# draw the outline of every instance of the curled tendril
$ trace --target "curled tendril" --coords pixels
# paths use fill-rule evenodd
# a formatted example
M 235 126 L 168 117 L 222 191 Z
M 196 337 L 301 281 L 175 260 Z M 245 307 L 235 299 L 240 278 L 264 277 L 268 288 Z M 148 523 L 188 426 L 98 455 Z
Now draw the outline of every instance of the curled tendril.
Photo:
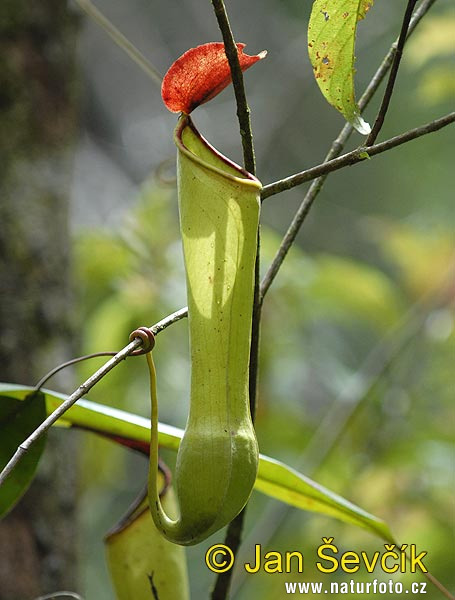
M 131 356 L 136 356 L 145 354 L 149 352 L 154 348 L 155 344 L 155 337 L 153 333 L 150 328 L 143 326 L 138 328 L 131 333 L 129 337 L 130 342 L 134 341 L 137 338 L 141 339 L 142 343 L 142 347 L 135 350 L 131 353 Z

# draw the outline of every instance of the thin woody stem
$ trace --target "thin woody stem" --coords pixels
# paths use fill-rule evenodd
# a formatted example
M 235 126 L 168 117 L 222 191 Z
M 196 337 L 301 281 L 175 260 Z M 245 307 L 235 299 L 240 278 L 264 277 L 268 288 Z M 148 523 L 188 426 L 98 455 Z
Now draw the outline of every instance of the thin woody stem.
M 105 31 L 118 47 L 122 49 L 143 71 L 149 77 L 158 85 L 161 86 L 162 76 L 153 64 L 125 37 L 111 22 L 103 13 L 96 8 L 90 0 L 75 0 L 76 4 L 95 22 Z
M 52 412 L 28 438 L 22 442 L 11 459 L 0 473 L 0 487 L 4 483 L 8 476 L 34 443 L 40 439 L 57 420 L 62 417 L 64 413 L 80 399 L 116 366 L 129 356 L 132 352 L 140 347 L 143 341 L 139 338 L 135 339 L 118 352 L 115 356 L 108 361 L 75 390 L 56 410 Z M 150 327 L 151 330 L 155 335 L 177 321 L 186 316 L 186 309 L 181 309 L 155 324 Z
M 455 596 L 435 577 L 428 571 L 427 572 L 423 572 L 423 576 L 428 579 L 430 583 L 434 586 L 449 600 L 455 600 Z
M 321 164 L 288 179 L 283 189 L 288 189 L 306 181 L 313 180 L 284 237 L 276 254 L 261 283 L 261 302 L 276 276 L 306 217 L 314 201 L 322 187 L 329 173 L 344 167 L 355 164 L 397 146 L 427 134 L 438 130 L 450 124 L 455 122 L 455 112 L 446 116 L 392 138 L 368 148 L 360 148 Z M 269 195 L 283 190 L 275 190 L 273 186 L 266 186 L 263 190 L 269 189 Z M 332 144 L 332 149 L 336 147 L 341 136 Z
M 328 174 L 317 177 L 312 183 L 294 217 L 284 237 L 276 254 L 263 279 L 261 286 L 261 301 L 277 274 L 305 219 L 313 203 L 323 186 Z M 363 111 L 373 97 L 390 68 L 392 64 L 398 40 L 390 48 L 361 97 L 359 101 L 360 110 Z M 350 124 L 346 123 L 332 144 L 324 161 L 329 161 L 341 153 L 353 130 Z M 415 11 L 410 23 L 407 36 L 411 35 L 436 0 L 424 0 Z
M 111 352 L 107 351 L 105 352 L 97 352 L 71 359 L 57 366 L 47 373 L 39 380 L 34 389 L 35 392 L 38 392 L 45 383 L 56 374 L 62 370 L 68 367 L 93 358 L 103 357 L 110 356 L 115 356 L 116 352 Z
M 451 124 L 455 121 L 455 111 L 437 119 L 369 147 L 360 147 L 354 150 L 293 175 L 263 187 L 262 192 L 262 198 L 265 199 L 271 196 L 293 188 L 304 183 L 338 170 L 347 166 L 351 166 L 403 144 L 423 136 L 437 131 Z
M 382 102 L 377 116 L 372 129 L 365 143 L 365 146 L 372 146 L 374 143 L 382 127 L 390 102 L 394 88 L 399 67 L 403 53 L 404 46 L 406 41 L 413 11 L 418 0 L 408 0 L 408 2 L 404 16 L 400 33 L 396 47 L 388 81 Z
M 235 95 L 239 125 L 242 142 L 244 166 L 246 170 L 254 175 L 256 171 L 253 138 L 250 117 L 250 111 L 246 96 L 242 71 L 240 67 L 237 48 L 223 0 L 211 0 L 224 42 L 226 55 L 229 63 Z M 258 372 L 261 312 L 260 289 L 260 233 L 258 229 L 257 240 L 257 250 L 255 266 L 254 291 L 249 371 L 249 396 L 251 417 L 254 422 L 256 404 Z M 229 525 L 226 533 L 225 544 L 231 549 L 235 556 L 241 543 L 245 511 L 245 507 L 240 513 Z M 228 596 L 232 578 L 232 570 L 217 575 L 211 596 L 212 600 L 225 600 Z
M 316 430 L 300 456 L 296 460 L 295 467 L 299 470 L 303 469 L 307 476 L 313 477 L 315 473 L 325 462 L 356 416 L 383 375 L 405 350 L 414 339 L 419 336 L 429 316 L 443 301 L 451 284 L 450 272 L 442 278 L 439 286 L 422 296 L 406 313 L 394 327 L 369 353 L 359 369 L 346 384 L 340 394 L 336 397 L 329 411 Z M 270 503 L 265 509 L 246 540 L 247 547 L 249 542 L 258 543 L 266 547 L 280 528 L 291 509 L 289 505 Z M 421 573 L 449 599 L 455 600 L 431 573 Z M 233 584 L 233 595 L 237 594 L 245 581 L 245 571 L 236 573 Z M 237 557 L 242 561 L 242 557 Z
M 237 115 L 239 123 L 243 150 L 244 166 L 247 171 L 254 175 L 256 170 L 252 131 L 250 117 L 250 111 L 247 100 L 246 95 L 243 76 L 239 61 L 237 48 L 230 25 L 229 20 L 223 0 L 212 0 L 212 3 L 218 23 L 219 28 L 222 34 L 226 56 L 228 60 L 232 78 L 237 108 Z

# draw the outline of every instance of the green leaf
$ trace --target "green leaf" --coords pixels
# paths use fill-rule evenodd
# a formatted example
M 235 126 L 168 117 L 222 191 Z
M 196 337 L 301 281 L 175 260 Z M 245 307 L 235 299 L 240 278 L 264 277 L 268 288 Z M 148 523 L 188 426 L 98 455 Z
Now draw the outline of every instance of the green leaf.
M 156 596 L 161 600 L 189 600 L 189 585 L 184 548 L 165 539 L 154 525 L 147 501 L 145 502 L 104 538 L 108 565 L 115 590 L 117 600 L 151 600 L 152 583 L 156 591 Z M 176 503 L 172 489 L 169 487 L 162 498 L 163 505 L 169 513 L 176 514 Z
M 315 0 L 311 14 L 308 29 L 308 40 L 309 56 L 314 72 L 316 80 L 324 96 L 331 105 L 335 107 L 358 132 L 366 135 L 370 133 L 371 128 L 361 117 L 359 108 L 355 99 L 354 82 L 355 41 L 358 21 L 364 18 L 366 13 L 373 4 L 373 0 Z
M 261 455 L 257 480 L 255 484 L 256 489 L 266 494 L 298 508 L 334 517 L 342 521 L 356 525 L 374 533 L 385 540 L 392 541 L 393 537 L 387 525 L 381 520 L 370 514 L 288 466 L 272 458 Z
M 334 517 L 342 521 L 359 526 L 388 541 L 393 541 L 393 537 L 386 523 L 365 511 L 282 463 L 266 456 L 260 454 L 258 476 L 255 483 L 256 489 L 287 504 L 306 510 Z M 85 400 L 80 400 L 65 413 L 65 419 L 57 423 L 61 425 L 82 427 L 103 435 L 120 436 L 148 445 L 150 438 L 150 420 L 136 415 Z M 167 425 L 159 423 L 159 443 L 163 447 L 177 451 L 183 434 L 183 430 Z M 31 387 L 0 383 L 0 392 L 19 399 L 24 399 Z M 46 396 L 46 407 L 49 414 L 65 400 L 68 396 L 47 390 L 43 390 Z
M 2 470 L 9 461 L 21 443 L 37 428 L 46 417 L 45 397 L 41 392 L 30 394 L 30 388 L 26 389 L 20 399 L 22 402 L 15 398 L 5 395 L 0 395 L 0 470 Z M 38 463 L 45 445 L 46 439 L 44 435 L 21 459 L 16 467 L 10 474 L 0 489 L 0 517 L 12 509 L 28 488 L 33 478 Z

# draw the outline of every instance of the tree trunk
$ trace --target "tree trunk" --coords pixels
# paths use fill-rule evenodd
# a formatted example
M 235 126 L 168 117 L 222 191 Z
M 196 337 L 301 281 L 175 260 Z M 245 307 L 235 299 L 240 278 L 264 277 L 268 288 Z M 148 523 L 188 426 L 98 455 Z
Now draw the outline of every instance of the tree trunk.
M 70 307 L 68 219 L 68 189 L 71 146 L 75 128 L 75 89 L 74 46 L 77 22 L 62 0 L 42 0 L 35 2 L 20 0 L 1 0 L 0 5 L 0 200 L 0 381 L 33 384 L 47 370 L 72 354 Z M 67 433 L 52 432 L 37 477 L 26 495 L 0 524 L 0 600 L 28 600 L 53 591 L 75 588 L 75 546 L 74 461 Z

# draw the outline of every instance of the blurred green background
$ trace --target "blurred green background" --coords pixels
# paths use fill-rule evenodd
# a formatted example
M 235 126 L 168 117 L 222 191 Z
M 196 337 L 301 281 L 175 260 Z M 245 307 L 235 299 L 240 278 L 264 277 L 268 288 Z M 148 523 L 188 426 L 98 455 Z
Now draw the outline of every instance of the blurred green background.
M 283 461 L 386 521 L 399 541 L 428 551 L 427 568 L 447 586 L 454 585 L 454 458 L 453 363 L 454 359 L 453 128 L 447 129 L 330 176 L 265 301 L 262 328 L 259 403 L 256 425 L 260 451 Z M 78 45 L 81 109 L 79 134 L 70 189 L 72 277 L 80 353 L 119 349 L 136 326 L 153 323 L 186 304 L 175 190 L 172 133 L 176 118 L 162 106 L 159 91 L 94 24 L 85 19 L 80 22 Z M 227 2 L 235 38 L 246 43 L 250 54 L 267 48 L 269 57 L 245 75 L 255 137 L 259 179 L 265 184 L 320 162 L 344 121 L 320 96 L 306 54 L 306 30 L 311 3 L 274 0 L 266 2 Z M 77 439 L 80 590 L 86 600 L 113 598 L 105 563 L 102 538 L 145 484 L 147 461 L 93 435 L 78 433 Z M 451 0 L 439 0 L 409 43 L 381 140 L 453 110 L 455 9 Z M 304 580 L 417 580 L 416 575 L 392 576 L 383 573 L 323 576 L 315 570 L 316 550 L 324 537 L 333 537 L 340 550 L 384 550 L 381 541 L 351 526 L 286 507 L 254 491 L 248 510 L 241 563 L 251 559 L 255 542 L 274 550 L 300 550 L 306 557 Z M 164 73 L 173 60 L 190 47 L 220 38 L 210 4 L 187 0 L 178 3 L 104 0 L 96 4 Z M 160 334 L 155 352 L 161 421 L 184 428 L 188 408 L 189 371 L 186 320 Z M 357 49 L 357 89 L 362 90 L 398 33 L 404 2 L 378 2 L 359 29 Z M 89 394 L 91 400 L 149 416 L 146 363 L 139 359 L 120 365 Z M 196 110 L 194 121 L 204 136 L 234 160 L 242 160 L 232 90 Z M 307 186 L 266 199 L 263 208 L 262 270 L 266 269 Z M 298 575 L 246 575 L 237 569 L 231 598 L 271 600 L 285 596 L 283 581 L 298 581 Z M 207 598 L 213 579 L 203 560 L 207 547 L 224 539 L 222 531 L 187 553 L 193 598 Z M 80 381 L 93 372 L 96 360 L 79 366 L 75 380 Z M 373 121 L 381 93 L 366 111 L 367 120 Z M 163 452 L 163 457 L 172 468 L 176 456 Z M 362 142 L 355 133 L 348 148 Z M 430 587 L 427 598 L 440 597 Z

